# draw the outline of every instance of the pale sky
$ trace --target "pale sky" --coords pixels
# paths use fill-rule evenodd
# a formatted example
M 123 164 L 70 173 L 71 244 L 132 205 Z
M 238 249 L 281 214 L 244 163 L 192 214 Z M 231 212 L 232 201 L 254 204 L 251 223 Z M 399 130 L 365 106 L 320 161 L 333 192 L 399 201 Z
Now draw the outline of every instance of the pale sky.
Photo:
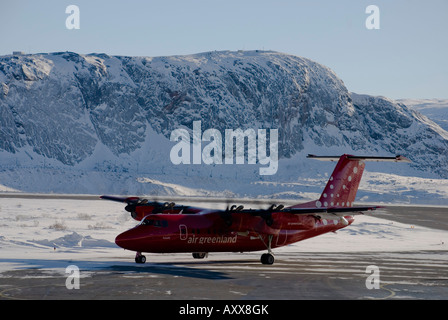
M 448 99 L 448 0 L 442 0 L 292 0 L 288 1 L 242 0 L 166 0 L 160 1 L 76 0 L 8 1 L 0 0 L 0 28 L 2 32 L 0 44 L 0 55 L 11 54 L 13 50 L 28 53 L 70 51 L 81 53 L 106 53 L 112 55 L 149 56 L 182 55 L 217 50 L 272 50 L 308 58 L 325 65 L 335 71 L 350 91 L 363 94 L 381 95 L 396 99 L 401 98 L 435 98 Z M 69 15 L 65 12 L 68 5 L 78 5 L 80 29 L 67 29 L 66 20 Z M 380 29 L 368 30 L 365 23 L 370 15 L 365 10 L 370 5 L 376 5 L 379 9 Z

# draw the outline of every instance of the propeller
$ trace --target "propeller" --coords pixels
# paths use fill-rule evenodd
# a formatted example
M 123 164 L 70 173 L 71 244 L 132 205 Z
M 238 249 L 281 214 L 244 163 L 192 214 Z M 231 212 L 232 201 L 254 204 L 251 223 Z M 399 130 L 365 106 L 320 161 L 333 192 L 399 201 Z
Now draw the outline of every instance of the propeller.
M 227 226 L 231 226 L 232 224 L 232 213 L 240 212 L 243 211 L 244 207 L 243 205 L 234 205 L 236 204 L 230 205 L 230 199 L 227 199 L 227 202 L 226 209 L 220 213 L 220 214 L 222 218 L 225 222 Z
M 231 205 L 227 203 L 226 209 L 221 212 L 221 216 L 227 225 L 230 226 L 232 225 L 232 214 L 237 213 L 245 213 L 250 214 L 254 216 L 258 216 L 263 218 L 268 226 L 272 226 L 274 222 L 272 216 L 272 212 L 277 212 L 281 211 L 285 208 L 283 204 L 278 205 L 276 204 L 272 204 L 266 209 L 247 209 L 245 210 L 243 205 L 234 205 L 236 204 Z
M 136 206 L 150 206 L 154 207 L 151 213 L 162 213 L 164 210 L 171 209 L 175 206 L 175 202 L 167 202 L 163 203 L 155 201 L 151 201 L 151 203 L 148 199 L 137 197 L 119 197 L 103 195 L 99 198 L 118 202 L 126 203 L 125 210 L 131 213 L 132 219 L 137 219 L 138 216 L 136 210 Z
M 262 217 L 265 221 L 268 226 L 272 226 L 274 222 L 273 218 L 272 217 L 272 212 L 278 212 L 283 210 L 284 209 L 284 205 L 280 204 L 280 205 L 275 204 L 271 204 L 268 208 L 269 209 L 262 209 L 254 211 L 252 214 L 255 215 Z

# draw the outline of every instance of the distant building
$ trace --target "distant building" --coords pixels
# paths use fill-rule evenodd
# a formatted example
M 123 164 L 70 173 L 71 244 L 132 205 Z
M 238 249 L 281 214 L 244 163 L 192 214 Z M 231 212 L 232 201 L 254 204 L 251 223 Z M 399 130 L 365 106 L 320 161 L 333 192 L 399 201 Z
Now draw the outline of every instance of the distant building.
M 21 51 L 13 51 L 13 55 L 24 55 L 25 53 Z

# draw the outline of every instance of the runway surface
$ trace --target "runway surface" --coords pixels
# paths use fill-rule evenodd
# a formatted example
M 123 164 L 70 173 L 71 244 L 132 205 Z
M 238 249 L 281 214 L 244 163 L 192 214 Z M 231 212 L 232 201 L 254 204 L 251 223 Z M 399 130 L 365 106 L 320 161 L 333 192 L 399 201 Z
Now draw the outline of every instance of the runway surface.
M 67 274 L 50 270 L 44 270 L 37 267 L 24 270 L 15 270 L 3 273 L 1 280 L 0 298 L 5 299 L 183 299 L 191 300 L 214 299 L 272 300 L 281 299 L 295 300 L 302 299 L 448 299 L 448 274 L 447 251 L 411 253 L 402 252 L 388 253 L 329 253 L 289 255 L 283 262 L 281 253 L 276 255 L 276 262 L 272 267 L 259 264 L 258 255 L 250 254 L 226 256 L 217 254 L 211 259 L 199 261 L 192 260 L 186 255 L 174 257 L 162 256 L 157 259 L 176 262 L 155 262 L 137 265 L 130 262 L 126 264 L 115 264 L 118 257 L 111 261 L 95 261 L 90 264 L 84 262 L 80 272 L 79 289 L 68 290 L 66 286 Z M 371 273 L 366 267 L 374 265 L 379 268 L 380 289 L 369 289 L 366 284 Z M 59 263 L 68 265 L 77 261 L 62 261 Z
M 261 253 L 211 253 L 207 259 L 201 260 L 192 259 L 191 254 L 147 254 L 148 262 L 142 266 L 133 263 L 133 253 L 117 249 L 114 255 L 102 255 L 95 259 L 79 261 L 71 259 L 44 261 L 29 257 L 7 262 L 21 264 L 26 260 L 26 267 L 5 271 L 0 274 L 0 299 L 31 299 L 42 300 L 65 299 L 81 299 L 85 300 L 102 299 L 189 300 L 290 300 L 321 299 L 342 300 L 448 299 L 448 250 L 434 250 L 390 252 L 386 250 L 371 252 L 275 252 L 275 265 L 262 265 L 259 260 Z M 396 206 L 379 215 L 390 220 L 448 231 L 448 208 L 400 207 Z M 69 265 L 79 265 L 79 289 L 67 289 L 68 274 L 63 271 Z M 374 284 L 372 275 L 379 279 L 378 288 L 369 288 Z M 369 266 L 374 266 L 379 273 L 373 274 Z

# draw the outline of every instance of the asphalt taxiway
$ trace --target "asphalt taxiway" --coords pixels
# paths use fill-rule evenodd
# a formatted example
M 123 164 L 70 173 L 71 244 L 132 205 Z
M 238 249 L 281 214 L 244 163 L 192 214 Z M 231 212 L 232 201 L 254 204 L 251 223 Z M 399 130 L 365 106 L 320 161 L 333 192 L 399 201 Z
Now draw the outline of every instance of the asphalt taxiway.
M 444 300 L 448 299 L 448 250 L 400 252 L 385 252 L 361 252 L 277 253 L 275 265 L 262 265 L 259 260 L 261 253 L 214 253 L 204 260 L 193 260 L 190 254 L 153 255 L 144 266 L 133 263 L 131 256 L 120 255 L 123 251 L 118 251 L 115 257 L 103 257 L 93 261 L 83 261 L 80 272 L 79 289 L 67 289 L 67 275 L 59 268 L 49 269 L 40 267 L 38 262 L 27 261 L 27 268 L 2 272 L 0 279 L 0 299 L 28 299 L 43 300 L 74 299 L 91 300 L 98 299 L 193 300 L 293 300 L 316 299 L 347 300 L 429 299 Z M 401 207 L 390 207 L 384 217 L 388 219 L 445 230 L 448 230 L 448 208 Z M 368 266 L 379 266 L 381 280 L 377 289 L 368 287 L 370 273 Z M 59 261 L 61 266 L 78 263 L 71 261 Z
M 97 262 L 92 263 L 92 269 L 84 262 L 80 274 L 79 289 L 66 289 L 67 274 L 36 268 L 8 271 L 2 274 L 0 289 L 0 299 L 81 299 L 85 300 L 100 299 L 185 299 L 189 300 L 216 299 L 234 300 L 311 299 L 448 299 L 448 276 L 447 251 L 422 251 L 417 255 L 405 252 L 383 253 L 341 253 L 297 254 L 296 259 L 289 254 L 287 260 L 282 261 L 282 255 L 276 255 L 276 263 L 270 267 L 259 263 L 258 256 L 234 256 L 235 260 L 223 255 L 198 262 L 186 256 L 177 258 L 175 263 L 161 262 L 147 263 L 143 266 L 132 264 L 116 264 L 117 258 L 112 261 L 102 261 L 102 267 Z M 378 289 L 369 289 L 366 283 L 370 274 L 367 267 L 372 265 L 379 266 L 381 283 Z M 169 257 L 163 256 L 164 260 L 170 261 Z

